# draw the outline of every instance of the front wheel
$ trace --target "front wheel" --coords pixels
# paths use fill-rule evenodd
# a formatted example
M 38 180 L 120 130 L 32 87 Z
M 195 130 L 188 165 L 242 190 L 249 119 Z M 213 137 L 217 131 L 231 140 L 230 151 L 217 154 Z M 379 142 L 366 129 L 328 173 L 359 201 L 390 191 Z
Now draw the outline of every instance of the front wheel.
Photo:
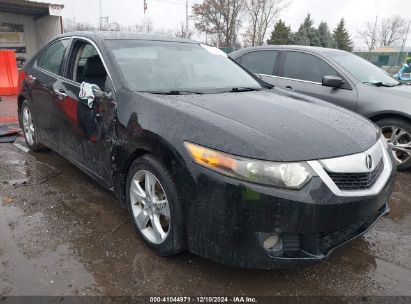
M 381 129 L 384 136 L 389 144 L 393 150 L 392 152 L 397 164 L 399 172 L 405 170 L 411 167 L 411 124 L 405 120 L 398 118 L 387 118 L 377 121 L 376 123 Z
M 134 226 L 137 231 L 146 243 L 157 251 L 159 255 L 167 256 L 176 254 L 185 250 L 184 231 L 184 225 L 182 209 L 182 203 L 180 199 L 176 182 L 164 164 L 149 154 L 135 160 L 130 167 L 127 177 L 127 183 L 126 194 L 128 210 Z

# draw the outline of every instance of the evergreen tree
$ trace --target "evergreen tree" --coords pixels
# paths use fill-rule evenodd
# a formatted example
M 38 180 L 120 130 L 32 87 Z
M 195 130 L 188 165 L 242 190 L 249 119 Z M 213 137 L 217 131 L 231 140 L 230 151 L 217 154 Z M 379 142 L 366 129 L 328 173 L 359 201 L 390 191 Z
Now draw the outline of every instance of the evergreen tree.
M 310 41 L 310 45 L 313 46 L 319 46 L 320 44 L 320 38 L 318 32 L 316 28 L 314 28 L 314 22 L 311 18 L 310 14 L 308 14 L 305 19 L 303 25 L 307 32 L 307 35 Z
M 318 34 L 318 32 L 316 28 L 314 28 L 314 22 L 311 18 L 310 14 L 308 14 L 305 19 L 303 23 L 301 24 L 299 29 L 295 34 L 291 35 L 291 39 L 293 44 L 302 45 L 319 46 L 320 44 L 320 38 Z
M 348 32 L 346 28 L 345 27 L 345 22 L 343 17 L 340 22 L 337 26 L 336 28 L 333 32 L 333 36 L 336 42 L 337 46 L 337 48 L 342 50 L 349 51 L 351 52 L 353 49 L 352 45 L 352 41 Z
M 319 42 L 319 46 L 329 48 L 335 48 L 337 47 L 336 42 L 333 37 L 326 22 L 321 22 L 318 28 Z
M 274 45 L 285 45 L 290 44 L 290 40 L 291 28 L 287 26 L 281 19 L 275 24 L 274 29 L 271 34 L 271 37 L 267 40 L 267 44 Z
M 308 37 L 307 32 L 305 28 L 300 28 L 297 32 L 293 33 L 291 33 L 290 38 L 290 40 L 291 44 L 298 45 L 310 45 L 310 41 Z

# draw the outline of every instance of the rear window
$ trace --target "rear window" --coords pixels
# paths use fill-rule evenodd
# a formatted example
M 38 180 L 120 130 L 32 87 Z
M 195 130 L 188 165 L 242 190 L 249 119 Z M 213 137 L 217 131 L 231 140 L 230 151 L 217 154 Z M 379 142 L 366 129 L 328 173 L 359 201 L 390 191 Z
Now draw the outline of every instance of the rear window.
M 278 51 L 254 51 L 241 56 L 237 61 L 250 71 L 254 73 L 270 75 L 274 75 L 273 71 L 274 71 L 275 64 L 278 56 Z
M 37 66 L 52 73 L 59 75 L 60 74 L 60 70 L 65 52 L 68 44 L 68 40 L 66 39 L 64 40 L 59 40 L 51 44 L 40 56 L 37 61 Z

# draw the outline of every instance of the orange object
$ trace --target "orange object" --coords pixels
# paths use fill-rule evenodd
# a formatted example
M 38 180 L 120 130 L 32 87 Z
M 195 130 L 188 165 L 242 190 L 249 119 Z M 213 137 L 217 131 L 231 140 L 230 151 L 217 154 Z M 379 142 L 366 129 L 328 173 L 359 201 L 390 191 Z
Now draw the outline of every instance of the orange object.
M 18 76 L 18 72 L 17 68 L 16 57 L 14 51 L 0 51 L 0 95 L 4 95 L 4 96 L 17 94 Z

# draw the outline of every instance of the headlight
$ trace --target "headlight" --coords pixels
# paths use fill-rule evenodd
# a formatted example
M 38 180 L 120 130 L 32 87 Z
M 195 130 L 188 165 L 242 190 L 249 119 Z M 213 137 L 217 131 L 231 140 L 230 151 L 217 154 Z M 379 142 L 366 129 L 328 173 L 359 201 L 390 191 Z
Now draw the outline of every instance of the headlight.
M 311 168 L 306 162 L 287 163 L 285 162 L 273 162 L 249 159 L 232 155 L 207 148 L 188 142 L 183 143 L 193 159 L 195 163 L 226 175 L 255 183 L 290 189 L 300 189 L 311 180 L 312 177 L 316 175 Z

